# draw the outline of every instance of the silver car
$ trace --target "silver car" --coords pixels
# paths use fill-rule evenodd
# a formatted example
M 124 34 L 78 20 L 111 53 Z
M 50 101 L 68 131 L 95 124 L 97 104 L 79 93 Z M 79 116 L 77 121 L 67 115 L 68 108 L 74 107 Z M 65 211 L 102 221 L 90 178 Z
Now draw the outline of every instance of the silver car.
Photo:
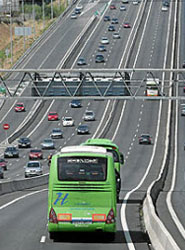
M 48 138 L 49 139 L 44 139 L 44 140 L 41 145 L 42 149 L 54 149 L 55 147 L 54 143 L 52 139 Z
M 95 115 L 93 111 L 89 110 L 87 110 L 84 115 L 83 117 L 84 121 L 94 121 L 95 119 Z
M 38 161 L 29 161 L 25 167 L 25 178 L 29 177 L 38 176 L 42 175 L 43 173 L 43 171 L 41 163 Z
M 59 128 L 54 128 L 51 133 L 51 135 L 50 135 L 52 139 L 58 139 L 59 137 L 59 139 L 63 137 L 63 133 L 61 129 Z

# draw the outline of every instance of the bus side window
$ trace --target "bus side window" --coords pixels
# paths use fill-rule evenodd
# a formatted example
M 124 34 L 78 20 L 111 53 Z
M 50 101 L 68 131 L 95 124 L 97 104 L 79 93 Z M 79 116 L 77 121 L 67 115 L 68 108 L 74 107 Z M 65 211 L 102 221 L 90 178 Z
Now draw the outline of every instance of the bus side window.
M 123 164 L 124 164 L 124 157 L 122 153 L 120 153 L 120 163 Z

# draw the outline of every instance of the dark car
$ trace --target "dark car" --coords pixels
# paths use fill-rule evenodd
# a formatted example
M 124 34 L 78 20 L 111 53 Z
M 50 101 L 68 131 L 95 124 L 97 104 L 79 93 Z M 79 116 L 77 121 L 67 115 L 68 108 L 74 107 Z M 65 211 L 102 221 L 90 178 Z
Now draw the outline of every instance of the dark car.
M 86 62 L 84 58 L 82 57 L 78 59 L 77 64 L 77 65 L 82 66 L 82 65 L 86 65 Z
M 17 148 L 12 146 L 13 147 L 7 147 L 5 150 L 4 154 L 4 158 L 13 157 L 11 158 L 16 157 L 18 158 L 19 156 L 19 152 Z
M 104 21 L 110 21 L 110 16 L 104 16 Z
M 71 108 L 78 108 L 82 107 L 81 102 L 81 101 L 77 99 L 78 100 L 72 100 L 70 104 Z
M 98 50 L 100 52 L 105 52 L 106 50 L 106 46 L 102 45 L 99 45 Z
M 104 56 L 99 54 L 97 56 L 96 54 L 95 61 L 96 63 L 100 63 L 105 62 Z
M 29 159 L 31 160 L 34 159 L 32 160 L 37 159 L 43 159 L 43 153 L 41 149 L 32 149 L 31 151 L 30 149 L 29 155 Z
M 185 116 L 185 108 L 184 106 L 181 110 L 181 116 Z
M 81 14 L 81 10 L 77 8 L 76 8 L 74 12 L 74 13 L 78 15 Z
M 185 60 L 182 65 L 182 68 L 185 68 Z
M 118 24 L 118 18 L 112 18 L 111 23 L 114 24 Z
M 4 169 L 2 170 L 7 170 L 7 161 L 5 159 L 1 158 L 0 161 L 0 167 Z
M 108 28 L 108 31 L 115 31 L 115 27 L 112 25 L 111 24 Z
M 116 6 L 113 4 L 111 4 L 110 7 L 111 10 L 116 9 Z
M 163 6 L 169 7 L 170 5 L 171 4 L 167 1 L 163 1 Z
M 149 134 L 142 134 L 139 138 L 139 144 L 152 144 L 151 137 Z
M 88 126 L 84 124 L 85 125 L 79 125 L 77 129 L 77 134 L 89 134 L 89 130 Z
M 3 169 L 4 168 L 0 167 L 0 179 L 4 179 L 4 174 Z
M 18 147 L 21 148 L 26 148 L 31 147 L 31 140 L 29 138 L 25 137 L 26 138 L 20 138 L 18 141 Z

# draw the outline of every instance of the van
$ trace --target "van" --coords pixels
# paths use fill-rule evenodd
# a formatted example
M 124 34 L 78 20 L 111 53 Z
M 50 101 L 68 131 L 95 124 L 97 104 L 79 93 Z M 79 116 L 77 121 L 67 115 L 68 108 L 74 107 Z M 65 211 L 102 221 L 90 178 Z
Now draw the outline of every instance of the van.
M 51 239 L 55 239 L 57 232 L 106 232 L 110 237 L 114 237 L 116 230 L 116 178 L 114 168 L 114 161 L 111 153 L 108 153 L 103 147 L 83 146 L 70 146 L 62 148 L 61 152 L 52 157 L 50 170 L 49 181 L 48 206 L 48 230 Z

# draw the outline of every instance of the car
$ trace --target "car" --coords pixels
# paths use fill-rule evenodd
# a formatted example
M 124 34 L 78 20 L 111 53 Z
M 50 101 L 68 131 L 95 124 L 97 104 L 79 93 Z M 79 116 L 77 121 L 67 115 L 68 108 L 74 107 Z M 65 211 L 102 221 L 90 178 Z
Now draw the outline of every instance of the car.
M 84 116 L 83 117 L 84 121 L 94 121 L 95 119 L 95 115 L 93 111 L 91 110 L 86 110 Z
M 0 167 L 0 179 L 4 179 L 4 172 L 2 167 Z
M 130 2 L 127 0 L 122 0 L 123 5 L 124 4 L 128 4 Z
M 13 157 L 11 158 L 17 157 L 18 159 L 19 155 L 19 152 L 17 148 L 13 146 L 9 146 L 11 147 L 7 147 L 4 152 L 4 158 Z
M 77 14 L 75 12 L 71 14 L 71 19 L 77 19 Z
M 61 129 L 59 128 L 55 128 L 53 129 L 52 130 L 50 136 L 52 139 L 58 139 L 63 138 L 63 133 Z
M 85 124 L 83 125 L 79 125 L 77 129 L 77 134 L 89 134 L 89 129 L 87 125 Z
M 78 15 L 81 14 L 81 10 L 77 8 L 76 7 L 74 13 Z
M 63 126 L 66 127 L 74 126 L 74 121 L 72 117 L 63 117 L 62 121 L 63 119 Z
M 98 50 L 100 52 L 105 52 L 106 50 L 106 46 L 104 45 L 99 45 Z
M 123 25 L 124 28 L 131 28 L 131 26 L 129 22 L 125 22 Z
M 110 8 L 112 10 L 116 9 L 116 7 L 113 3 L 112 5 L 111 3 Z
M 43 159 L 43 153 L 41 149 L 31 149 L 29 153 L 29 158 L 30 160 L 37 159 Z
M 48 138 L 44 139 L 44 140 L 41 144 L 42 149 L 54 149 L 55 147 L 53 140 L 49 138 Z
M 97 56 L 96 54 L 95 61 L 96 63 L 100 63 L 105 62 L 104 56 L 100 54 L 98 54 Z
M 135 0 L 131 3 L 134 5 L 138 5 L 139 3 L 139 1 Z
M 72 100 L 70 104 L 71 108 L 78 108 L 82 107 L 81 102 L 81 101 L 77 99 L 73 99 L 75 100 Z
M 56 112 L 49 112 L 48 117 L 48 121 L 57 121 L 59 118 L 58 113 Z
M 165 1 L 161 4 L 163 4 L 163 6 L 169 7 L 170 5 L 171 4 L 167 1 Z
M 82 4 L 78 4 L 76 7 L 76 9 L 81 10 L 83 9 L 83 5 Z
M 25 110 L 24 104 L 22 103 L 16 103 L 14 108 L 15 112 L 24 112 Z
M 2 170 L 7 170 L 7 161 L 5 159 L 1 158 L 0 159 L 0 167 L 4 169 Z
M 139 144 L 152 144 L 151 136 L 148 134 L 142 134 L 139 138 Z
M 185 60 L 182 65 L 182 68 L 185 68 Z
M 111 24 L 108 28 L 108 31 L 115 31 L 115 27 L 112 25 Z
M 29 177 L 38 176 L 42 175 L 43 173 L 43 169 L 41 163 L 38 161 L 30 161 L 26 164 L 25 168 L 24 173 L 25 171 L 24 175 L 25 173 L 25 178 Z
M 181 110 L 181 116 L 185 116 L 185 108 L 184 106 Z
M 18 142 L 18 147 L 21 148 L 27 148 L 31 147 L 31 140 L 30 139 L 26 137 L 23 137 L 19 139 Z
M 120 6 L 120 11 L 126 11 L 126 7 L 123 5 Z
M 119 22 L 118 23 L 118 18 L 112 18 L 111 23 L 112 24 L 118 24 Z
M 106 37 L 102 37 L 101 42 L 101 44 L 109 44 L 109 39 Z
M 86 62 L 84 58 L 82 57 L 80 57 L 77 62 L 77 65 L 82 66 L 82 65 L 86 65 Z
M 118 32 L 114 32 L 116 33 L 113 33 L 113 39 L 120 39 L 120 34 Z
M 167 12 L 168 11 L 168 7 L 164 5 L 162 5 L 161 11 L 163 12 Z
M 111 16 L 104 16 L 104 21 L 106 22 L 111 20 L 110 17 Z

